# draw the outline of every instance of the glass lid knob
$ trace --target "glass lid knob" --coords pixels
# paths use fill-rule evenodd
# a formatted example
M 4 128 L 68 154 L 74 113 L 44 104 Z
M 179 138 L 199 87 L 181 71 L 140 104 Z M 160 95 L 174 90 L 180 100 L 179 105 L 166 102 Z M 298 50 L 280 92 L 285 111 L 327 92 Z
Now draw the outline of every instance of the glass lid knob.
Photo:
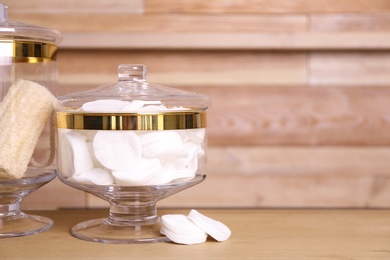
M 7 20 L 7 16 L 8 6 L 6 4 L 2 3 L 0 3 L 0 21 L 1 23 L 5 23 Z
M 118 81 L 146 81 L 146 66 L 141 64 L 123 64 L 118 66 Z

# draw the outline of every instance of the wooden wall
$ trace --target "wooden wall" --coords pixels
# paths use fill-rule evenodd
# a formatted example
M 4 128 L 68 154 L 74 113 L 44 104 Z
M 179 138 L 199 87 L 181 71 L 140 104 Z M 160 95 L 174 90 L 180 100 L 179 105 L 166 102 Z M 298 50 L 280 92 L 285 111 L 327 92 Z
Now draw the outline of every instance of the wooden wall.
M 159 205 L 165 207 L 390 207 L 390 1 L 386 0 L 236 0 L 106 0 L 92 1 L 60 0 L 13 0 L 8 2 L 10 19 L 58 29 L 64 34 L 59 53 L 59 93 L 64 94 L 116 81 L 117 66 L 122 63 L 142 63 L 148 66 L 148 81 L 211 95 L 213 105 L 209 111 L 209 141 L 208 174 L 205 182 L 162 201 Z M 100 207 L 108 205 L 99 199 L 68 187 L 56 180 L 29 196 L 23 205 L 27 208 L 88 207 Z

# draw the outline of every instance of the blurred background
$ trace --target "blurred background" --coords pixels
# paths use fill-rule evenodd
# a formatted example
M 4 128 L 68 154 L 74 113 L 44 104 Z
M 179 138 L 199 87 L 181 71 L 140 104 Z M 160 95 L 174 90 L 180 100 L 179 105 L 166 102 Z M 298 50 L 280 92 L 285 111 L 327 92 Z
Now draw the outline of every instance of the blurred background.
M 117 65 L 124 63 L 144 63 L 148 69 L 147 78 L 150 82 L 207 94 L 213 99 L 213 105 L 208 111 L 208 175 L 203 183 L 162 201 L 159 207 L 298 207 L 389 208 L 390 202 L 390 0 L 235 0 L 82 0 L 11 0 L 7 3 L 10 20 L 58 29 L 64 35 L 58 53 L 59 79 L 58 96 L 114 82 L 117 78 Z M 56 179 L 26 198 L 22 204 L 25 209 L 86 208 L 107 206 L 105 202 L 93 196 L 71 188 Z

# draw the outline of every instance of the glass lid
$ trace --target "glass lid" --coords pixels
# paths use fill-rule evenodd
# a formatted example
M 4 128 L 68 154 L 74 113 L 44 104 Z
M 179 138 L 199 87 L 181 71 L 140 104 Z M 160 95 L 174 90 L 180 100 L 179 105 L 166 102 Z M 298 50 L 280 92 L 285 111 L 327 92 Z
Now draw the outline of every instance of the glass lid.
M 0 2 L 0 41 L 6 40 L 21 41 L 38 42 L 47 43 L 51 43 L 56 45 L 60 43 L 62 39 L 61 34 L 57 31 L 53 29 L 31 25 L 23 23 L 8 20 L 8 8 L 6 4 Z
M 64 96 L 58 98 L 60 103 L 59 110 L 71 112 L 95 112 L 108 113 L 112 112 L 127 113 L 162 112 L 186 110 L 206 110 L 209 106 L 211 102 L 209 97 L 205 95 L 187 91 L 176 89 L 149 83 L 146 79 L 146 66 L 141 64 L 123 64 L 118 66 L 118 82 L 111 84 L 101 86 L 93 89 Z
M 64 96 L 58 97 L 58 103 L 56 107 L 57 123 L 57 128 L 93 130 L 166 130 L 181 129 L 204 128 L 206 125 L 206 110 L 212 102 L 208 96 L 196 93 L 162 86 L 148 83 L 145 78 L 146 72 L 146 66 L 141 64 L 123 64 L 118 67 L 118 82 L 113 84 L 104 85 L 93 89 Z

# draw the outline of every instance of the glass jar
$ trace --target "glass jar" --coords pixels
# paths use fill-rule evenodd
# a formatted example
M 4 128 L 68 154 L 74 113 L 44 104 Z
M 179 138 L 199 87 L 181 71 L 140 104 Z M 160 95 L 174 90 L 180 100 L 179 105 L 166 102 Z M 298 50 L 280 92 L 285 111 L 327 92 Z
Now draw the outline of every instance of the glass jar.
M 146 72 L 146 66 L 137 64 L 126 64 L 118 66 L 118 83 L 106 85 L 90 90 L 59 97 L 59 104 L 56 109 L 58 138 L 58 173 L 61 178 L 69 182 L 98 185 L 137 186 L 162 185 L 180 179 L 192 178 L 197 174 L 205 174 L 206 148 L 206 110 L 210 104 L 210 99 L 204 95 L 165 87 L 148 83 L 145 78 Z
M 7 15 L 7 6 L 0 2 L 0 98 L 0 102 L 3 101 L 12 86 L 23 80 L 29 83 L 34 82 L 46 88 L 54 95 L 56 95 L 56 91 L 58 79 L 57 58 L 57 47 L 62 38 L 58 31 L 51 29 L 27 24 L 8 20 Z M 33 158 L 37 161 L 37 164 L 44 164 L 49 165 L 54 157 L 50 152 L 50 124 L 48 120 L 44 127 L 34 150 L 34 154 Z M 26 120 L 20 112 L 16 120 L 20 123 Z M 14 125 L 15 127 L 15 122 L 5 122 L 12 125 L 8 131 L 12 131 Z M 24 101 L 21 97 L 20 102 Z
M 57 83 L 57 63 L 56 58 L 57 46 L 61 40 L 60 32 L 50 29 L 7 20 L 7 6 L 0 2 L 0 148 L 0 238 L 33 235 L 47 230 L 54 224 L 51 219 L 44 217 L 27 214 L 21 211 L 21 201 L 29 194 L 52 180 L 56 177 L 56 171 L 53 165 L 55 154 L 55 132 L 53 112 Z

